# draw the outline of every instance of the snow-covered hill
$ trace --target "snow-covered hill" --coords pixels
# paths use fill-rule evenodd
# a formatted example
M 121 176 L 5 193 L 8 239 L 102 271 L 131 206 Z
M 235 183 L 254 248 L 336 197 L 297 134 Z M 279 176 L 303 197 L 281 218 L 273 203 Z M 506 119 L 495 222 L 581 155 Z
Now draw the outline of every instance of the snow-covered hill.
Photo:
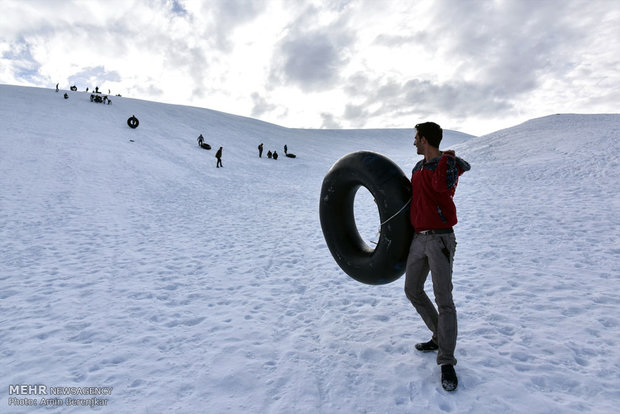
M 0 412 L 30 413 L 32 408 L 8 404 L 10 399 L 67 397 L 9 394 L 11 384 L 43 384 L 47 386 L 114 387 L 101 412 L 405 413 L 420 412 L 494 413 L 499 412 L 609 413 L 620 403 L 619 230 L 618 160 L 620 115 L 555 115 L 535 120 L 479 138 L 446 130 L 443 148 L 453 148 L 473 166 L 462 178 L 455 198 L 459 212 L 454 282 L 460 332 L 457 347 L 459 390 L 451 395 L 442 391 L 434 355 L 416 353 L 412 345 L 430 335 L 405 297 L 401 279 L 386 286 L 364 286 L 345 275 L 336 265 L 324 242 L 317 214 L 322 177 L 336 160 L 347 153 L 363 149 L 382 152 L 409 173 L 416 161 L 412 130 L 297 130 L 210 110 L 113 97 L 111 106 L 91 102 L 87 93 L 0 85 L 0 358 L 4 382 L 0 388 Z M 361 191 L 356 206 L 361 234 L 371 239 L 379 221 L 370 198 Z M 281 154 L 277 161 L 258 157 L 257 144 Z M 84 412 L 84 408 L 64 405 L 45 412 Z M 201 132 L 213 150 L 201 150 L 195 140 Z M 216 169 L 215 150 L 222 145 L 224 168 Z M 133 114 L 141 121 L 134 131 L 125 122 Z M 285 143 L 297 159 L 283 157 Z

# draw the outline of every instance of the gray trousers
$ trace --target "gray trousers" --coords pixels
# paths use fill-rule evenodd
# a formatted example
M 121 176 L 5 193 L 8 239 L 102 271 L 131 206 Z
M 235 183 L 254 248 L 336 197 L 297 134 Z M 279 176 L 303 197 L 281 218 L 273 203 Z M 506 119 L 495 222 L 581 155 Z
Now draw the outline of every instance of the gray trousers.
M 441 365 L 446 364 L 456 365 L 456 360 L 454 356 L 457 334 L 457 317 L 452 295 L 452 274 L 454 255 L 456 247 L 456 236 L 452 233 L 437 235 L 415 234 L 411 244 L 406 267 L 405 291 L 406 295 L 431 331 L 433 340 L 439 346 L 437 358 L 437 363 Z M 424 291 L 424 287 L 429 271 L 431 273 L 433 288 L 437 309 Z M 445 248 L 448 255 L 443 253 Z

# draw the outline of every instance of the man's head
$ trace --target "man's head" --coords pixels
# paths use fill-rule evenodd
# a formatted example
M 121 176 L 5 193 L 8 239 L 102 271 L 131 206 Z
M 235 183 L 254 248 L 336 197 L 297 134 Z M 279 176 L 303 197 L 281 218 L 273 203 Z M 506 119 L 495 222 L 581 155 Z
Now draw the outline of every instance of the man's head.
M 437 124 L 433 122 L 426 122 L 424 123 L 420 123 L 415 126 L 417 132 L 416 135 L 416 147 L 420 150 L 424 138 L 427 144 L 433 147 L 438 149 L 442 138 L 443 132 L 441 127 Z

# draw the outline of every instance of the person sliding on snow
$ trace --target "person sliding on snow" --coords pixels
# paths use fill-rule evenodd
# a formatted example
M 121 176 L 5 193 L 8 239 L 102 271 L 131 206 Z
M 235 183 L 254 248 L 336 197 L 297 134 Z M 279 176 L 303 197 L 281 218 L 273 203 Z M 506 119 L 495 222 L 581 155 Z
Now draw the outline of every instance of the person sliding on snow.
M 405 293 L 432 333 L 431 341 L 416 344 L 415 348 L 422 352 L 438 351 L 437 362 L 441 367 L 441 379 L 443 388 L 448 391 L 454 391 L 459 383 L 453 366 L 457 363 L 454 354 L 457 336 L 457 316 L 452 294 L 452 275 L 456 241 L 452 227 L 457 223 L 456 207 L 453 200 L 459 176 L 470 169 L 470 165 L 465 161 L 455 156 L 453 151 L 440 151 L 439 147 L 442 137 L 442 128 L 432 121 L 415 125 L 416 133 L 414 143 L 418 154 L 424 155 L 424 159 L 418 162 L 412 170 L 412 199 L 410 207 L 410 220 L 415 232 L 409 251 L 406 268 Z M 437 310 L 423 289 L 424 285 L 430 270 Z

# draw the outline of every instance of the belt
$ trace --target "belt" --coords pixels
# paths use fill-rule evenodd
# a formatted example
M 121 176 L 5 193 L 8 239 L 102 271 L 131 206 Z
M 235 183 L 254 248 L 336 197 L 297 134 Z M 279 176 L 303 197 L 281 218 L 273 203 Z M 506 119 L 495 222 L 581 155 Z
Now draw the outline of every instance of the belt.
M 454 232 L 452 228 L 446 228 L 444 229 L 428 230 L 417 232 L 414 234 L 419 235 L 433 235 L 446 234 L 450 234 Z

